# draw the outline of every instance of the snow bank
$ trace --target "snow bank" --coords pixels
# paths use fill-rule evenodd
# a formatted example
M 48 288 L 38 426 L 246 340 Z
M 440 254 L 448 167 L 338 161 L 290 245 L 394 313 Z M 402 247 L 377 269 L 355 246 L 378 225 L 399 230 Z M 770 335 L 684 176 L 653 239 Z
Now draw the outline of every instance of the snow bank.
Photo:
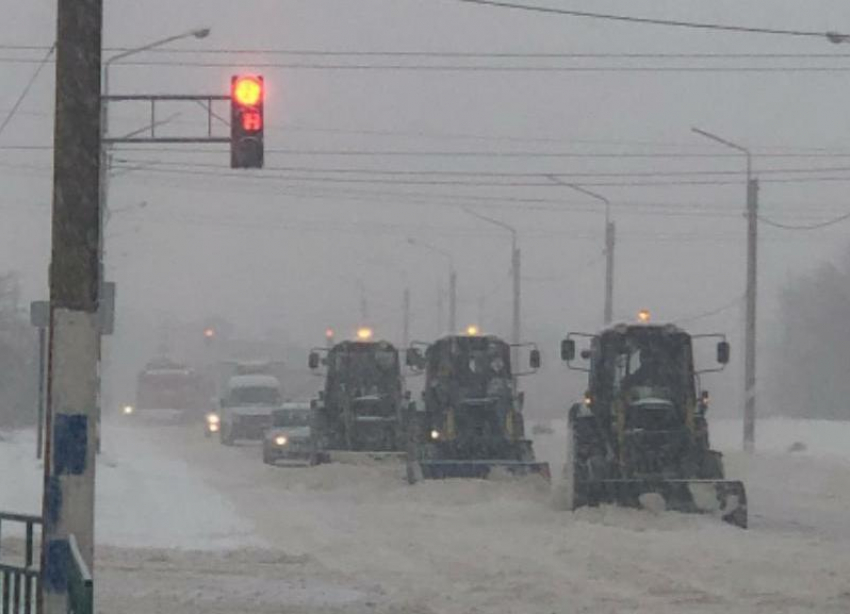
M 769 418 L 756 421 L 756 448 L 759 453 L 788 453 L 794 446 L 800 454 L 816 457 L 850 460 L 850 422 L 777 418 Z M 712 444 L 723 450 L 739 450 L 742 445 L 742 420 L 720 419 L 710 422 Z
M 98 543 L 131 547 L 166 547 L 207 550 L 256 545 L 252 525 L 238 514 L 234 505 L 228 498 L 205 485 L 195 469 L 170 451 L 157 446 L 157 433 L 147 428 L 108 427 L 104 429 L 104 448 L 98 460 L 96 495 L 96 538 Z M 24 513 L 40 514 L 43 479 L 43 464 L 35 459 L 35 436 L 33 432 L 4 433 L 0 444 L 0 461 L 4 470 L 0 485 L 0 509 Z
M 329 465 L 310 469 L 263 466 L 258 446 L 225 447 L 204 438 L 198 428 L 137 429 L 125 427 L 108 429 L 99 480 L 98 521 L 101 541 L 162 548 L 150 550 L 104 548 L 99 563 L 103 611 L 148 612 L 277 612 L 414 614 L 542 614 L 582 612 L 701 613 L 850 612 L 850 522 L 850 467 L 837 435 L 846 425 L 763 421 L 759 431 L 766 451 L 751 457 L 736 452 L 740 424 L 713 423 L 716 442 L 726 450 L 729 475 L 744 478 L 750 497 L 751 529 L 745 532 L 708 517 L 605 507 L 564 513 L 551 505 L 549 489 L 537 480 L 459 480 L 423 482 L 412 487 L 403 482 L 403 467 Z M 11 491 L 37 493 L 38 472 L 23 441 L 4 444 L 0 460 L 8 459 L 36 480 L 35 487 L 15 480 L 0 487 L 0 501 L 14 501 Z M 565 454 L 563 420 L 553 434 L 536 437 L 537 453 L 558 468 Z M 802 434 L 809 433 L 804 453 L 784 452 Z

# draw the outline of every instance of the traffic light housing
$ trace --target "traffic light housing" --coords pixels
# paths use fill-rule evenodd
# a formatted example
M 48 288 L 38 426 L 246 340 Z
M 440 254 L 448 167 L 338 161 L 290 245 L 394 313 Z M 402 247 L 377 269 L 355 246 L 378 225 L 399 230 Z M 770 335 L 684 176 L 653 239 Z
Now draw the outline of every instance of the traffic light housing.
M 231 91 L 231 168 L 262 168 L 264 164 L 264 105 L 265 93 L 263 76 L 255 75 L 237 75 L 232 78 Z

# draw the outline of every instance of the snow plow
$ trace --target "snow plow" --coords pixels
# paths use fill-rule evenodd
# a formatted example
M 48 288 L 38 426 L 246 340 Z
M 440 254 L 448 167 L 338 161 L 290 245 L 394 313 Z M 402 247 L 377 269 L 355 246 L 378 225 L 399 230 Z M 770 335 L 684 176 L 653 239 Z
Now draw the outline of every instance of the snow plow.
M 536 462 L 531 441 L 525 437 L 522 407 L 524 396 L 515 392 L 514 377 L 511 368 L 511 346 L 495 336 L 480 336 L 474 330 L 466 335 L 449 335 L 428 346 L 424 354 L 415 346 L 407 352 L 407 365 L 426 374 L 421 411 L 411 412 L 408 452 L 408 480 L 413 482 L 424 479 L 467 478 L 487 478 L 499 473 L 513 475 L 540 475 L 549 480 L 549 463 Z M 531 350 L 531 372 L 536 371 L 540 363 L 539 351 L 535 348 Z
M 314 372 L 325 366 L 325 388 L 312 403 L 311 431 L 315 449 L 313 463 L 340 462 L 350 464 L 403 463 L 405 455 L 407 402 L 402 390 L 401 370 L 398 350 L 389 342 L 373 340 L 371 329 L 360 329 L 356 340 L 340 342 L 328 349 L 316 349 L 310 353 L 309 366 Z
M 605 504 L 716 515 L 729 523 L 743 528 L 747 527 L 747 499 L 743 482 L 725 479 L 721 453 L 710 449 L 706 416 L 709 398 L 707 392 L 698 393 L 699 374 L 721 370 L 729 361 L 729 345 L 722 335 L 690 335 L 675 325 L 620 324 L 595 335 L 572 333 L 562 343 L 561 356 L 570 368 L 589 372 L 589 384 L 585 399 L 571 408 L 569 415 L 569 453 L 566 473 L 572 484 L 572 508 Z M 716 359 L 721 367 L 698 371 L 694 367 L 692 339 L 717 337 Z M 581 358 L 590 362 L 587 366 L 575 364 L 577 338 L 590 340 L 590 348 L 582 351 Z

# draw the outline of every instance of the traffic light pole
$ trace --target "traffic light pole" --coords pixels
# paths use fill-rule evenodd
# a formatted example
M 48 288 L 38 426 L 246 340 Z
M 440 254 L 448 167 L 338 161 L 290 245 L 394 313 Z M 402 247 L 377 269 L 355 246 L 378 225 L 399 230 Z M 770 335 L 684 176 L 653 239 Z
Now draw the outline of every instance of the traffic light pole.
M 52 250 L 50 270 L 50 315 L 43 506 L 42 575 L 39 597 L 42 614 L 64 614 L 67 610 L 68 573 L 73 536 L 89 569 L 93 567 L 94 539 L 95 443 L 99 379 L 99 324 L 98 320 L 100 219 L 99 208 L 101 137 L 101 74 L 102 0 L 58 1 L 56 56 L 56 110 L 54 134 L 54 179 L 52 225 Z

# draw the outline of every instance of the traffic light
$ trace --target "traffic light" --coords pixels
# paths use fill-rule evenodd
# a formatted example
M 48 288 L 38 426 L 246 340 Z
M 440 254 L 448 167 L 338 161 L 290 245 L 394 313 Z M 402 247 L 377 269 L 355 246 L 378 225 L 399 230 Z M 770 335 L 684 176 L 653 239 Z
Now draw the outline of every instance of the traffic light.
M 255 75 L 237 75 L 232 78 L 231 97 L 231 168 L 262 168 L 264 163 L 264 102 L 265 94 L 263 77 Z

